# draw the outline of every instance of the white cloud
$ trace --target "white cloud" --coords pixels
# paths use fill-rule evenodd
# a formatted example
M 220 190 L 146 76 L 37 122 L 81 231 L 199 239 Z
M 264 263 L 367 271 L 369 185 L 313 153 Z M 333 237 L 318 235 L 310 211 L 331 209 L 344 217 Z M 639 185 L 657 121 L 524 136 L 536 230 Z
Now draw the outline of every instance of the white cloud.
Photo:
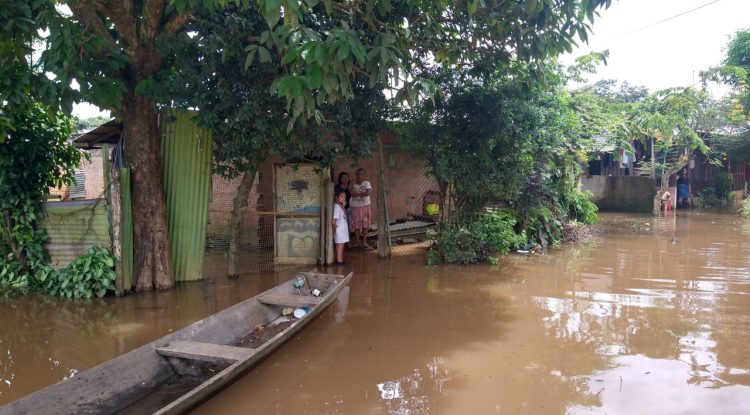
M 593 27 L 594 32 L 588 44 L 560 59 L 565 64 L 570 64 L 575 57 L 594 51 L 610 50 L 608 66 L 600 68 L 590 79 L 594 81 L 601 79 L 615 79 L 637 85 L 646 85 L 651 91 L 671 87 L 687 86 L 699 81 L 699 72 L 721 63 L 728 41 L 737 30 L 750 27 L 750 0 L 720 0 L 712 4 L 712 0 L 617 0 L 595 20 Z M 703 5 L 700 9 L 661 23 L 656 23 Z

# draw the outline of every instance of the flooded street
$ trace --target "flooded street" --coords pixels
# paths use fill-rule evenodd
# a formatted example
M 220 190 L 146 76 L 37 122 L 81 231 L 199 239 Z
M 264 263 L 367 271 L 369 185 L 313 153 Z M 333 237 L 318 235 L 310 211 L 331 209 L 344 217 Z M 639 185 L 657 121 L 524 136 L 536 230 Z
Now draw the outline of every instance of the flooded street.
M 326 312 L 234 384 L 195 410 L 193 414 L 522 414 L 742 414 L 750 405 L 750 223 L 737 216 L 679 211 L 676 218 L 660 219 L 649 216 L 602 214 L 602 236 L 590 242 L 563 246 L 541 255 L 511 255 L 502 259 L 500 266 L 425 266 L 421 251 L 382 262 L 372 253 L 347 258 L 355 278 Z M 275 274 L 247 275 L 239 279 L 183 285 L 176 291 L 85 303 L 38 298 L 5 300 L 0 322 L 0 405 L 141 345 L 272 286 L 290 271 Z

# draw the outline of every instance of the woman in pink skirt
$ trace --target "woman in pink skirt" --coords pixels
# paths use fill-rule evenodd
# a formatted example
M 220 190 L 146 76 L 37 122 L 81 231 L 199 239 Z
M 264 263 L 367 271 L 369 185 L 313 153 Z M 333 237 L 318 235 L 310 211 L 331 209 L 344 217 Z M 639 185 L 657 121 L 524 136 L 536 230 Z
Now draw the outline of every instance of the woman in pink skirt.
M 367 243 L 366 238 L 370 228 L 371 222 L 370 196 L 372 189 L 370 182 L 365 179 L 365 170 L 361 168 L 356 171 L 356 181 L 350 185 L 350 191 L 351 197 L 350 202 L 351 212 L 349 224 L 355 236 L 352 248 L 362 247 L 365 249 L 373 249 Z

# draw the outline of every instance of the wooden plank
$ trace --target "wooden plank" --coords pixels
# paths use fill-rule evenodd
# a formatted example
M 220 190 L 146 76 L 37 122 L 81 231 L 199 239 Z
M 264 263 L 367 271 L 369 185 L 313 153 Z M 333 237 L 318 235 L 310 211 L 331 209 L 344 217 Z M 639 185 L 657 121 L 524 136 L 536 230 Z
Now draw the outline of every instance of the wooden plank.
M 275 293 L 266 293 L 268 294 L 263 294 L 259 297 L 259 301 L 264 304 L 298 307 L 315 306 L 321 302 L 321 298 L 307 295 L 279 294 Z
M 254 353 L 253 349 L 208 343 L 185 341 L 174 341 L 163 347 L 158 347 L 155 349 L 157 353 L 163 356 L 174 357 L 186 359 L 213 362 L 229 361 L 230 362 L 242 360 L 249 358 Z
M 276 256 L 274 259 L 274 264 L 285 265 L 317 265 L 317 258 L 309 257 L 286 257 Z M 275 248 L 278 244 L 274 244 Z

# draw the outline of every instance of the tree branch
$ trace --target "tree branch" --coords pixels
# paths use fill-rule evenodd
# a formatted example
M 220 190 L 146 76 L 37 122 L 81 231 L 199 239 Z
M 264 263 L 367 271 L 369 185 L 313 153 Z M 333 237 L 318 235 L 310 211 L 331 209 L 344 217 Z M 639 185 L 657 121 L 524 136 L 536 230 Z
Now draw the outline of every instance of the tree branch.
M 106 3 L 98 2 L 94 3 L 96 11 L 100 14 L 109 18 L 114 24 L 124 43 L 124 48 L 131 56 L 138 44 L 138 34 L 136 29 L 135 18 L 133 11 L 133 0 L 118 0 Z
M 114 47 L 117 43 L 105 26 L 101 19 L 93 8 L 91 8 L 91 4 L 86 2 L 71 1 L 68 4 L 75 17 L 82 23 L 85 30 L 93 33 Z
M 191 10 L 187 10 L 182 14 L 174 14 L 166 23 L 162 32 L 168 34 L 173 34 L 179 31 L 193 17 Z
M 165 5 L 165 0 L 145 0 L 143 7 L 143 22 L 140 29 L 141 38 L 152 40 L 156 38 L 161 27 Z

